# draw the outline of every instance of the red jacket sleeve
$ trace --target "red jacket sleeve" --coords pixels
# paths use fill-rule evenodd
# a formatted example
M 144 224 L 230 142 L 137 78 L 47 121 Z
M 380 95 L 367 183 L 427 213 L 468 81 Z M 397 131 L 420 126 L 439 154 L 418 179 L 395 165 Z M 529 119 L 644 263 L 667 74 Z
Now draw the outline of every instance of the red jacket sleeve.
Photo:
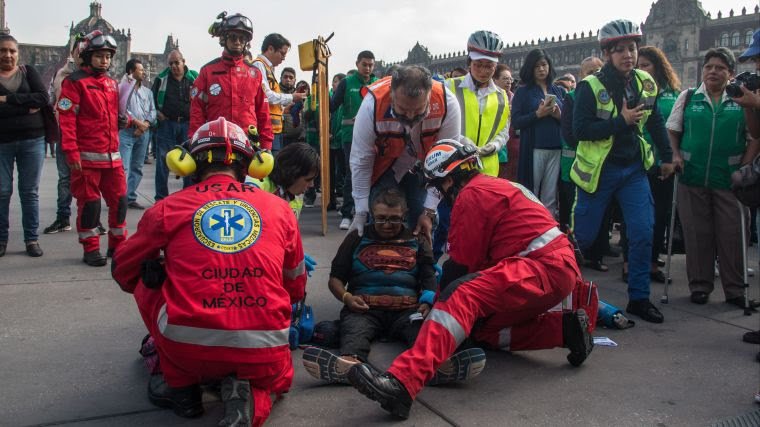
M 288 291 L 292 303 L 302 300 L 305 295 L 305 288 L 307 279 L 307 275 L 305 267 L 304 253 L 299 229 L 295 215 L 285 215 L 289 222 L 287 226 L 288 232 L 288 243 L 285 249 L 284 263 L 283 268 L 283 287 Z
M 61 88 L 61 93 L 56 105 L 56 109 L 58 113 L 59 124 L 61 131 L 61 147 L 68 163 L 76 163 L 80 161 L 79 149 L 77 142 L 77 116 L 80 106 L 80 94 L 76 83 L 68 79 L 64 79 Z
M 143 260 L 158 259 L 162 248 L 166 247 L 168 241 L 164 224 L 164 204 L 160 203 L 146 210 L 139 222 L 135 233 L 122 243 L 115 252 L 112 263 L 112 277 L 125 292 L 133 293 L 135 288 L 141 280 L 141 268 Z
M 452 211 L 448 239 L 448 251 L 450 259 L 458 264 L 465 265 L 470 273 L 476 271 L 481 264 L 488 251 L 487 231 L 484 229 L 487 213 L 479 213 L 475 215 L 465 210 L 474 206 L 483 206 L 478 202 L 476 193 L 472 191 L 463 191 L 458 195 Z
M 198 76 L 194 81 L 191 91 L 191 102 L 190 117 L 188 129 L 188 138 L 192 138 L 196 130 L 206 122 L 207 114 L 207 68 L 203 66 Z
M 267 83 L 262 81 L 255 99 L 255 106 L 258 129 L 261 147 L 270 150 L 272 149 L 273 139 L 274 136 L 272 128 L 269 106 L 267 98 L 262 85 Z

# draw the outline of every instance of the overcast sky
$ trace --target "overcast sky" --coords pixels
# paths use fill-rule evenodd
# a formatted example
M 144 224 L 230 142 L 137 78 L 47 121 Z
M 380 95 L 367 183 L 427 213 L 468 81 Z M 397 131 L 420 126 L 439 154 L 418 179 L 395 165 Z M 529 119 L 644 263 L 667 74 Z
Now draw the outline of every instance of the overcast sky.
M 214 1 L 179 0 L 102 0 L 102 15 L 116 28 L 131 28 L 133 52 L 163 52 L 167 34 L 173 34 L 177 39 L 190 67 L 197 69 L 221 53 L 217 40 L 208 36 L 207 29 L 219 12 L 241 13 L 251 18 L 254 28 L 253 52 L 258 53 L 264 35 L 278 31 L 291 41 L 293 49 L 283 64 L 297 69 L 299 79 L 310 79 L 310 73 L 298 71 L 297 45 L 320 35 L 336 34 L 329 44 L 333 54 L 330 60 L 330 75 L 353 68 L 357 52 L 366 49 L 372 50 L 378 60 L 397 61 L 405 59 L 409 50 L 419 40 L 433 55 L 464 50 L 469 33 L 483 28 L 496 32 L 508 43 L 594 30 L 610 20 L 623 17 L 638 22 L 644 21 L 650 10 L 652 0 L 583 0 L 574 3 L 584 6 L 582 10 L 573 10 L 571 2 L 559 0 L 521 1 L 482 1 L 486 8 L 469 1 L 436 0 L 380 0 L 375 2 L 339 0 L 329 1 L 266 1 L 222 0 Z M 14 36 L 22 43 L 62 45 L 66 42 L 71 22 L 77 23 L 88 16 L 90 0 L 6 0 L 6 21 Z M 715 18 L 719 9 L 726 16 L 732 7 L 738 15 L 744 6 L 751 12 L 757 4 L 757 0 L 702 0 L 703 9 Z

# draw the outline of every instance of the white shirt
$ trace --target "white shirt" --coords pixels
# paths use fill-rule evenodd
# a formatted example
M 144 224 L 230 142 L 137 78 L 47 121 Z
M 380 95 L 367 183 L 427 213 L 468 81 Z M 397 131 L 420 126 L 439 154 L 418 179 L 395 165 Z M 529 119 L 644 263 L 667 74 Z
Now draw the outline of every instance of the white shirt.
M 487 86 L 478 88 L 470 73 L 468 73 L 459 85 L 460 88 L 467 89 L 476 94 L 479 104 L 479 112 L 482 115 L 486 106 L 487 98 L 491 93 L 497 93 L 500 89 L 493 81 L 491 78 Z M 508 117 L 505 127 L 489 141 L 487 141 L 483 144 L 492 142 L 497 145 L 494 154 L 507 144 L 509 137 L 510 117 Z M 509 105 L 509 95 L 504 91 L 505 101 L 505 105 Z M 464 109 L 463 104 L 459 109 Z M 501 120 L 497 116 L 496 121 Z
M 356 212 L 369 212 L 369 198 L 371 186 L 371 180 L 376 153 L 375 145 L 376 135 L 374 128 L 374 111 L 375 107 L 374 96 L 365 96 L 357 114 L 354 126 L 350 159 L 350 165 L 352 177 L 352 194 L 354 199 Z M 461 113 L 456 97 L 445 87 L 447 111 L 438 134 L 439 139 L 446 138 L 460 140 Z M 391 166 L 396 181 L 400 182 L 403 177 L 414 165 L 417 160 L 404 149 L 401 154 Z M 418 153 L 422 152 L 420 138 L 422 123 L 419 123 L 412 128 L 405 129 L 410 136 L 415 149 Z M 440 201 L 440 196 L 435 189 L 430 188 L 424 203 L 424 208 L 435 209 Z
M 263 81 L 262 87 L 270 105 L 280 105 L 284 107 L 293 103 L 293 97 L 291 94 L 279 93 L 272 90 L 269 85 L 267 77 L 267 73 L 265 65 L 255 60 L 252 65 L 257 68 L 261 72 Z M 271 69 L 274 75 L 274 68 L 270 60 L 265 55 L 260 55 L 256 58 L 266 63 Z

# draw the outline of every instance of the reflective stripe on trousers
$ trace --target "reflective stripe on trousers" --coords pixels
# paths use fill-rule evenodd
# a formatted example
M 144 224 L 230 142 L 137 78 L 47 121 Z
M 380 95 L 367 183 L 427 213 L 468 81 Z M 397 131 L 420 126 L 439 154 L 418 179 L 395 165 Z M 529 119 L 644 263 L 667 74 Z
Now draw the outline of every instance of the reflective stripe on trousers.
M 90 161 L 106 161 L 117 160 L 121 159 L 121 155 L 119 151 L 112 153 L 104 153 L 84 152 L 80 152 L 80 159 Z
M 247 349 L 280 347 L 288 344 L 289 328 L 278 330 L 232 330 L 210 329 L 187 326 L 168 324 L 168 316 L 166 312 L 166 303 L 160 309 L 157 323 L 159 330 L 163 336 L 173 341 L 204 346 L 214 346 Z
M 449 313 L 438 309 L 433 308 L 430 313 L 427 320 L 435 322 L 442 326 L 450 333 L 451 333 L 456 342 L 457 346 L 463 342 L 466 337 L 466 332 L 459 322 Z

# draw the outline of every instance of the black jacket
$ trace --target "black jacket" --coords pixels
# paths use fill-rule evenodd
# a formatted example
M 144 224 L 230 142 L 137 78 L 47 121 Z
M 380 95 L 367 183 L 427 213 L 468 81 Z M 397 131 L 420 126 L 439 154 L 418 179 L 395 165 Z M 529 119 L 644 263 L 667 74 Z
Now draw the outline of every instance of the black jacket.
M 0 95 L 8 96 L 6 102 L 0 104 L 0 143 L 8 143 L 21 140 L 41 137 L 45 135 L 45 128 L 41 110 L 30 115 L 30 109 L 40 109 L 47 106 L 49 99 L 47 89 L 42 82 L 40 76 L 33 66 L 20 66 L 19 72 L 24 73 L 25 77 L 15 93 L 10 92 L 0 84 Z

